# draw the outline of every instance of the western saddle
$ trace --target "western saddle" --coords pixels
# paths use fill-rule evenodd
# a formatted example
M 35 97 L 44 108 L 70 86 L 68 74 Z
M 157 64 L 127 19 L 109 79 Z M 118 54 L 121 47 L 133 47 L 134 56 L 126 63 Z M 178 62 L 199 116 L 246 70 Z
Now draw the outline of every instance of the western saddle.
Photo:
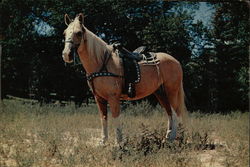
M 140 67 L 139 63 L 145 64 L 152 65 L 158 64 L 158 61 L 156 57 L 156 54 L 152 52 L 145 52 L 146 47 L 144 46 L 139 47 L 135 50 L 132 52 L 129 51 L 123 47 L 118 43 L 112 44 L 114 51 L 118 52 L 119 57 L 122 59 L 122 62 L 124 70 L 124 75 L 125 83 L 123 89 L 123 93 L 126 94 L 131 98 L 136 96 L 135 85 L 137 83 L 139 83 L 141 78 Z

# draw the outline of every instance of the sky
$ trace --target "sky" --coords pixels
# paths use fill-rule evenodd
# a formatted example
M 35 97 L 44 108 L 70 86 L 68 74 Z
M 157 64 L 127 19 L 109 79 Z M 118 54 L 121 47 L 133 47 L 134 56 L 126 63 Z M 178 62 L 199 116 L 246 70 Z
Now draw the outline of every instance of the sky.
M 198 21 L 196 20 L 198 20 L 202 21 L 205 25 L 210 27 L 211 21 L 213 17 L 213 15 L 215 11 L 215 9 L 210 6 L 205 2 L 199 2 L 199 8 L 195 13 L 194 19 L 194 23 Z

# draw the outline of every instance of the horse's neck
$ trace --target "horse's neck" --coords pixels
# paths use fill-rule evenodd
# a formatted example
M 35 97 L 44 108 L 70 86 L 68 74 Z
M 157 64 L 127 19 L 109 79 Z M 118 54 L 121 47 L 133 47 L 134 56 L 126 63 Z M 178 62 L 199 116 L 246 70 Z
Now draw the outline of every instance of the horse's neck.
M 88 53 L 86 44 L 82 45 L 80 45 L 78 49 L 78 53 L 80 58 L 80 60 L 84 68 L 87 73 L 87 74 L 92 73 L 97 71 L 99 64 L 98 65 L 97 61 L 93 61 L 91 57 L 89 55 L 89 53 Z
M 103 59 L 104 53 L 108 48 L 107 44 L 101 39 L 94 34 L 88 30 L 86 30 L 86 39 L 84 43 L 79 47 L 78 52 L 80 56 L 81 61 L 85 69 L 88 74 L 95 72 L 99 72 L 103 64 L 104 58 Z

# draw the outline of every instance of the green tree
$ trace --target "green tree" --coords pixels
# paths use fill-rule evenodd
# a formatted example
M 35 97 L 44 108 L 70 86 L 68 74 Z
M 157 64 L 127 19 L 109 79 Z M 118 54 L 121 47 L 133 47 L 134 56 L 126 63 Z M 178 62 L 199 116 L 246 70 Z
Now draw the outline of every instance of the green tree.
M 142 44 L 147 44 L 148 48 L 156 51 L 156 48 L 149 43 L 147 41 L 140 32 L 145 32 L 151 30 L 154 35 L 158 29 L 150 27 L 155 24 L 158 25 L 164 24 L 164 28 L 169 29 L 171 25 L 166 22 L 170 20 L 170 16 L 163 17 L 174 6 L 181 5 L 173 2 L 171 4 L 164 1 L 125 1 L 111 0 L 107 1 L 101 0 L 96 1 L 78 0 L 73 2 L 66 0 L 42 0 L 38 1 L 30 0 L 3 0 L 1 3 L 1 34 L 5 34 L 5 38 L 2 42 L 3 46 L 3 72 L 3 86 L 4 94 L 10 94 L 18 96 L 25 97 L 30 93 L 34 93 L 38 96 L 46 99 L 50 92 L 55 92 L 70 95 L 81 78 L 82 74 L 73 72 L 75 71 L 64 67 L 60 56 L 63 48 L 63 43 L 61 42 L 63 38 L 62 33 L 65 28 L 63 17 L 66 12 L 73 17 L 78 13 L 82 12 L 86 15 L 85 24 L 90 30 L 99 35 L 107 42 L 119 41 L 131 50 Z M 180 37 L 185 34 L 183 27 L 183 20 L 178 22 L 178 18 L 183 16 L 176 16 L 177 28 L 182 26 L 182 34 L 175 38 L 172 34 L 171 41 L 165 40 L 158 43 L 159 47 L 165 49 L 161 51 L 172 51 L 167 48 L 174 48 L 172 41 L 178 41 L 187 37 Z M 36 27 L 39 25 L 48 25 L 51 29 L 50 34 L 46 29 L 40 30 Z M 187 47 L 187 43 L 184 42 L 183 48 Z M 170 35 L 162 33 L 161 36 Z M 176 21 L 172 19 L 172 24 Z M 81 69 L 76 71 L 83 71 Z
M 248 76 L 247 72 L 248 66 L 248 49 L 250 36 L 249 29 L 249 9 L 246 3 L 241 2 L 237 2 L 231 3 L 225 2 L 216 4 L 216 11 L 213 23 L 214 25 L 213 38 L 214 38 L 213 42 L 215 46 L 217 70 L 216 76 L 218 93 L 217 92 L 218 100 L 218 110 L 229 110 L 236 109 L 247 110 L 248 106 Z

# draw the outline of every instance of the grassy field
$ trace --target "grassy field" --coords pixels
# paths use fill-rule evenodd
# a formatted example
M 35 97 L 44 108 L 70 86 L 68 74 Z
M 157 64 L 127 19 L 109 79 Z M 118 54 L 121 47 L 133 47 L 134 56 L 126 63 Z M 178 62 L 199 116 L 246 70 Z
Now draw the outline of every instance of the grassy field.
M 166 167 L 238 167 L 249 167 L 249 113 L 231 112 L 233 113 L 225 115 L 217 114 L 202 114 L 198 112 L 189 115 L 189 126 L 179 128 L 178 138 L 172 143 L 162 141 L 165 135 L 167 123 L 166 115 L 159 106 L 152 108 L 146 102 L 136 106 L 128 105 L 122 112 L 122 116 L 124 140 L 121 146 L 114 145 L 114 130 L 112 127 L 112 118 L 109 119 L 109 141 L 106 146 L 100 146 L 97 144 L 101 134 L 99 116 L 95 104 L 77 109 L 72 105 L 62 107 L 58 106 L 40 106 L 36 104 L 27 103 L 17 100 L 4 100 L 4 104 L 1 109 L 0 118 L 0 167 L 12 167 L 16 166 L 25 167 L 62 167 L 115 166 L 125 166 L 131 167 L 135 166 Z

